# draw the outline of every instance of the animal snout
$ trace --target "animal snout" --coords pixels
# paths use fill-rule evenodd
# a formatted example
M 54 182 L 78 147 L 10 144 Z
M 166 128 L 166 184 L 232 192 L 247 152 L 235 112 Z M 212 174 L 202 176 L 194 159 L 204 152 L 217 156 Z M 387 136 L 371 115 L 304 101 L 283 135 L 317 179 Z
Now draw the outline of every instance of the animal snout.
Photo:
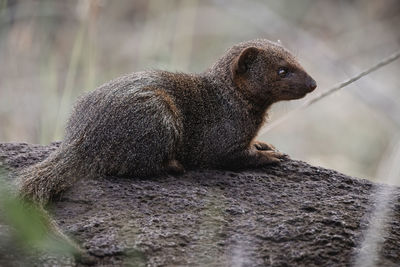
M 306 85 L 309 90 L 309 92 L 313 91 L 317 86 L 317 84 L 315 80 L 310 77 L 309 78 L 306 83 Z

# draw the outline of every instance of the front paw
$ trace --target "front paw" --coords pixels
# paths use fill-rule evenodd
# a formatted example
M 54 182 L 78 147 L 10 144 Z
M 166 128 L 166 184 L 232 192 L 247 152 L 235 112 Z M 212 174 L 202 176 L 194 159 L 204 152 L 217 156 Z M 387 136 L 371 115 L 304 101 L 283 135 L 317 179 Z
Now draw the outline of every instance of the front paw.
M 185 171 L 184 167 L 183 166 L 179 161 L 175 160 L 170 160 L 172 161 L 169 161 L 166 167 L 167 174 L 168 173 L 174 175 L 182 175 Z
M 255 141 L 253 144 L 254 147 L 258 150 L 270 150 L 275 151 L 276 149 L 273 145 L 263 142 L 259 141 Z
M 282 159 L 285 158 L 285 154 L 276 151 L 268 150 L 261 150 L 263 151 L 258 151 L 258 153 L 260 156 L 260 161 L 261 165 L 272 164 L 281 162 Z

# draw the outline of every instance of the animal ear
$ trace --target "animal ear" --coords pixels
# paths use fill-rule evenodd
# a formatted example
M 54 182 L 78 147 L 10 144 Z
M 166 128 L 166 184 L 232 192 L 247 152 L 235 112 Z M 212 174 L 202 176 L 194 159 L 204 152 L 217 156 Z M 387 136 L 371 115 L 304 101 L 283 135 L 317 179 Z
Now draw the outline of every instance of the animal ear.
M 253 62 L 259 53 L 260 51 L 258 48 L 254 47 L 248 47 L 243 50 L 237 58 L 234 63 L 233 70 L 234 74 L 243 74 L 247 72 L 250 66 Z

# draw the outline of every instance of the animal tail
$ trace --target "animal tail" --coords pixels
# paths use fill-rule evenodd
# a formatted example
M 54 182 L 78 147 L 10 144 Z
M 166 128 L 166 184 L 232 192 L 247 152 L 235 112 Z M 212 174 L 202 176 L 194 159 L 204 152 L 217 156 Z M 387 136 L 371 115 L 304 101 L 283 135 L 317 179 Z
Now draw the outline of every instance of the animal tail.
M 39 163 L 22 170 L 18 175 L 18 185 L 19 195 L 23 198 L 33 201 L 41 205 L 45 205 L 55 196 L 64 191 L 76 182 L 80 178 L 84 175 L 83 168 L 78 167 L 82 164 L 74 153 L 67 149 L 62 145 L 59 149 L 54 152 L 45 160 Z

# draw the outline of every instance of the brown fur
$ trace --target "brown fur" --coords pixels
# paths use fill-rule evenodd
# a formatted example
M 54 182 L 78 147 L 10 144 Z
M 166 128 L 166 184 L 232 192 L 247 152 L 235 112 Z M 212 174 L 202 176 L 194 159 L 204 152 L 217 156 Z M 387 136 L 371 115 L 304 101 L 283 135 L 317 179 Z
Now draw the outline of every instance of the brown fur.
M 185 169 L 208 168 L 225 168 L 229 169 L 263 165 L 278 162 L 282 155 L 274 150 L 270 145 L 253 140 L 264 121 L 268 108 L 277 101 L 301 98 L 316 87 L 315 81 L 306 73 L 292 55 L 280 45 L 266 40 L 261 39 L 238 44 L 228 50 L 211 68 L 200 74 L 188 74 L 154 71 L 134 73 L 114 80 L 100 87 L 81 98 L 76 105 L 67 125 L 65 138 L 60 148 L 45 161 L 27 169 L 21 175 L 20 194 L 44 204 L 53 196 L 63 191 L 79 178 L 106 175 L 137 177 L 153 176 L 168 172 L 181 173 Z M 288 75 L 282 78 L 277 71 L 283 67 L 288 71 Z

